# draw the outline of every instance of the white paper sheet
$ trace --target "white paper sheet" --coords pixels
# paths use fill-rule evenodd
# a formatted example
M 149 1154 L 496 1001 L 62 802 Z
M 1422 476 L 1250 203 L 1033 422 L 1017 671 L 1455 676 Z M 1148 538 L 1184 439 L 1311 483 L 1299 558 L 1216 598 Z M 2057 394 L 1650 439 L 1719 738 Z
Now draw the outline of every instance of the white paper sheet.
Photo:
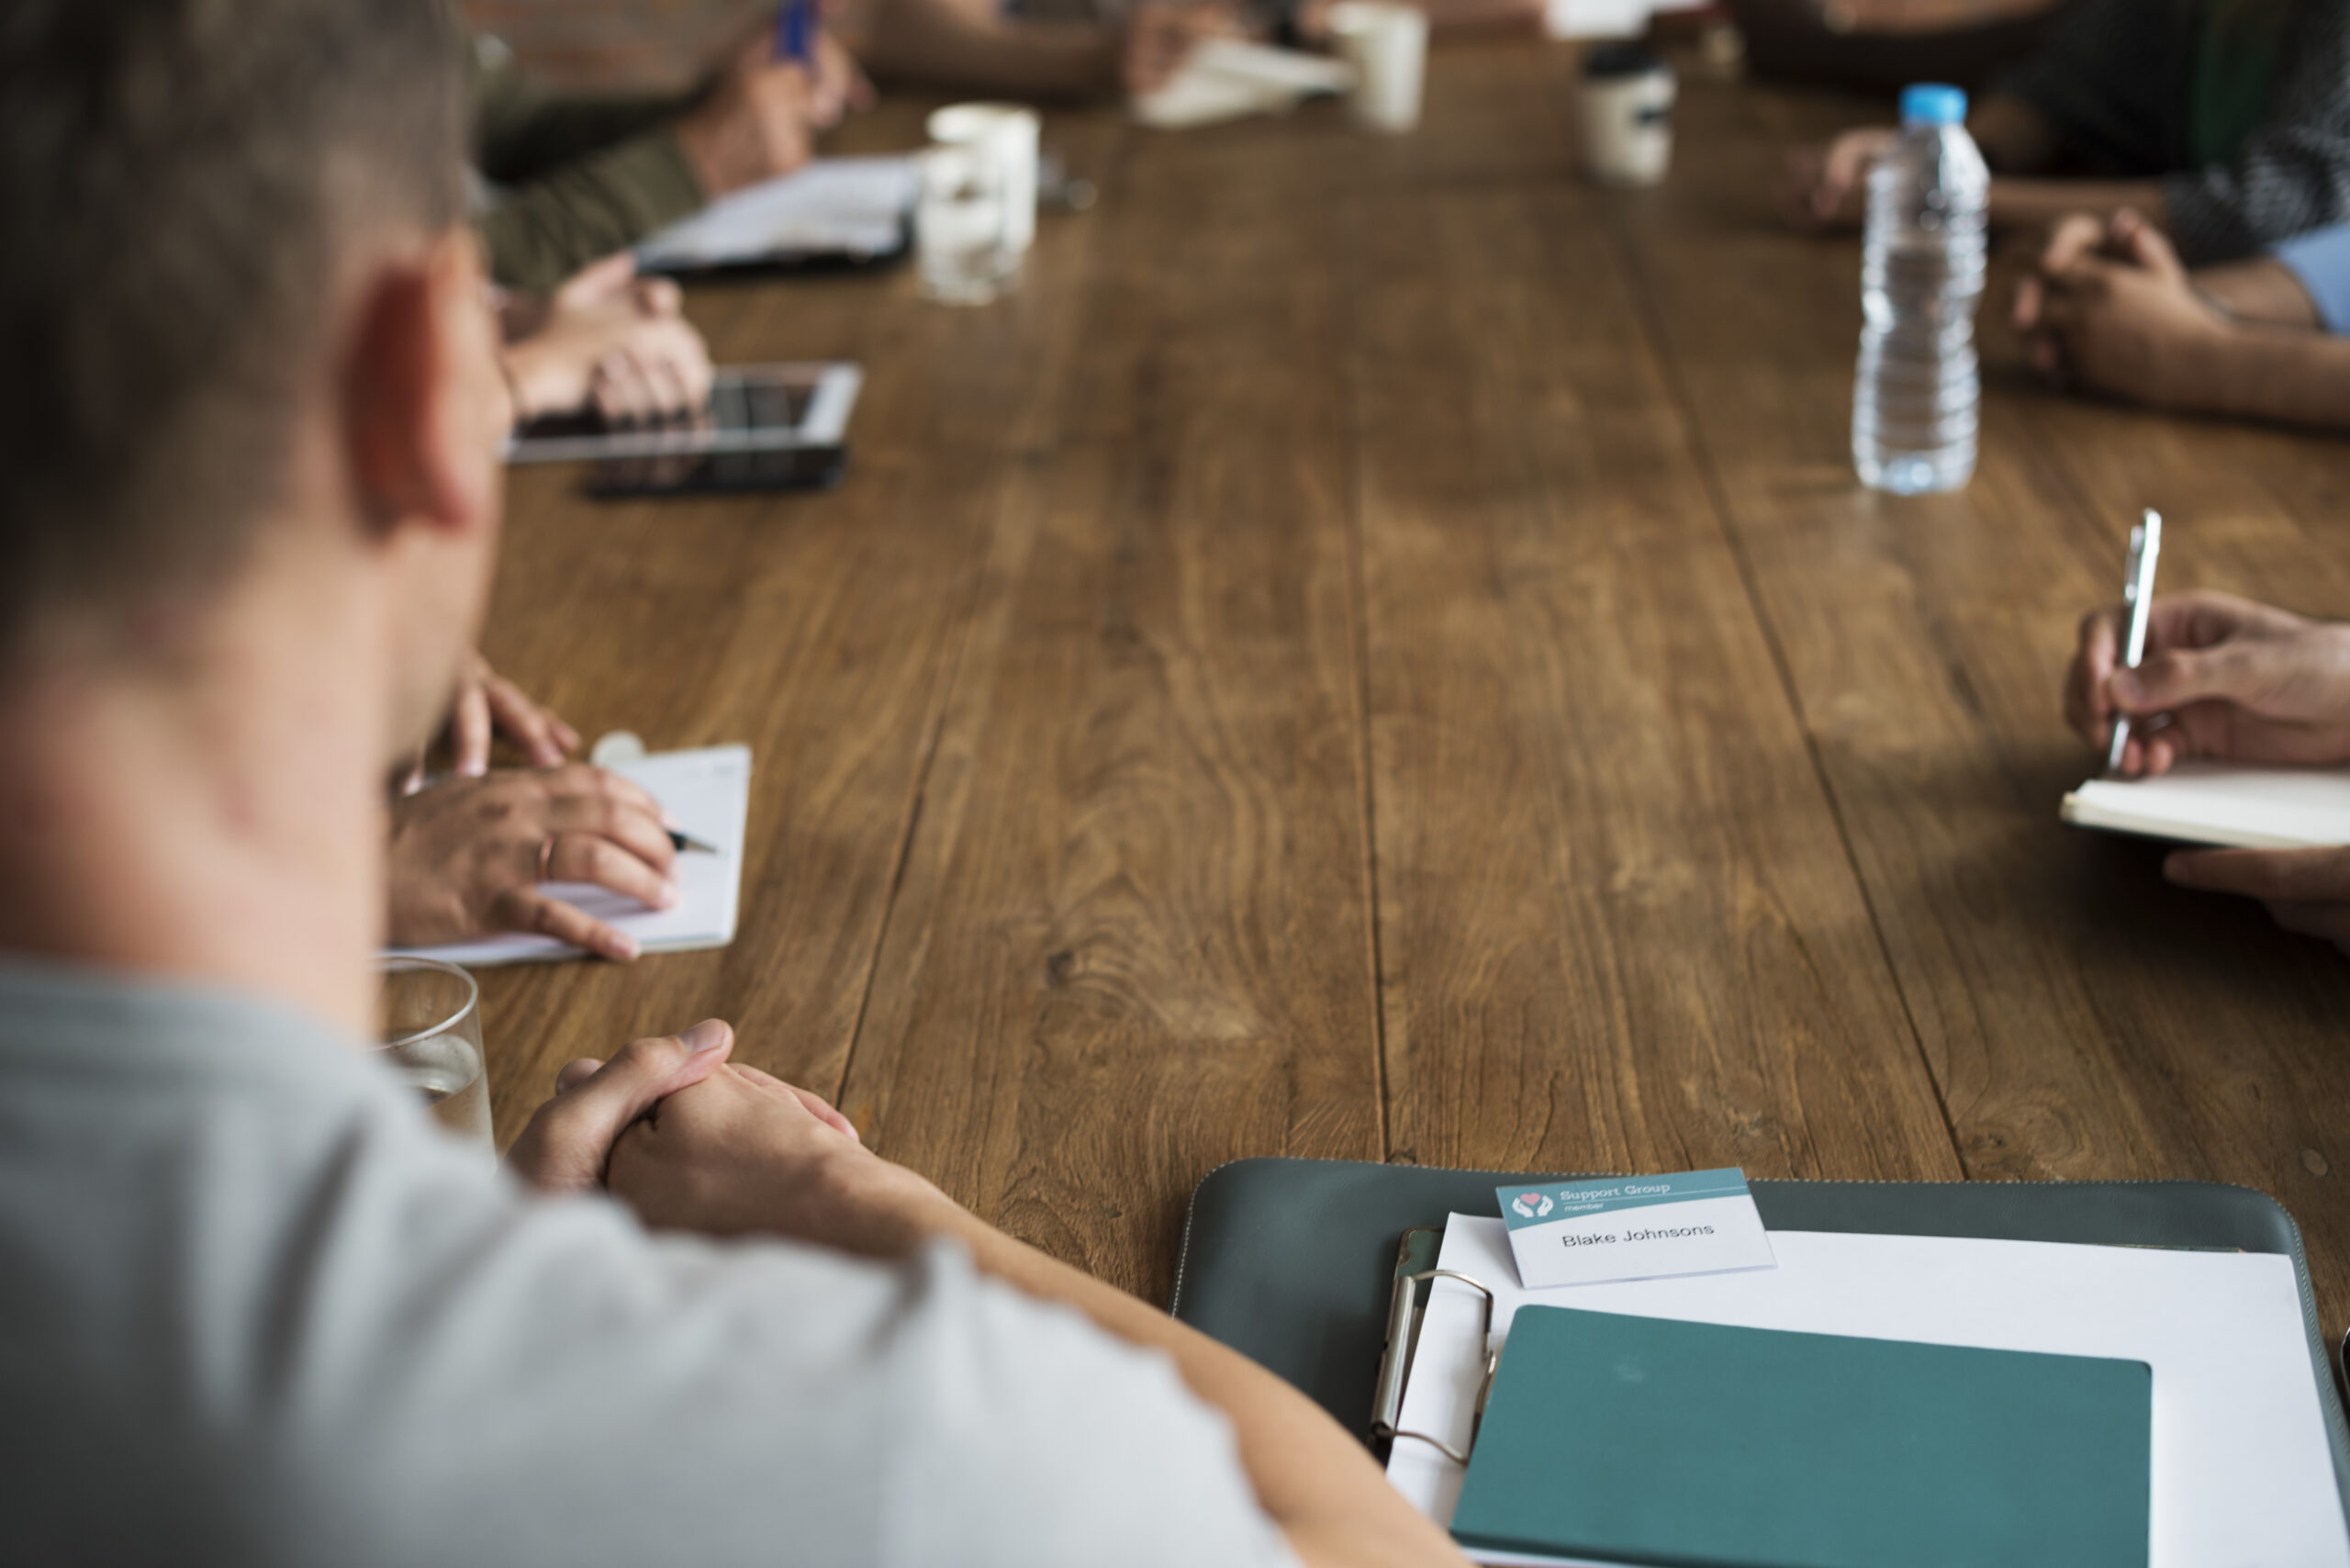
M 1495 1336 L 1505 1336 L 1517 1305 L 1532 1303 L 1718 1324 L 2146 1361 L 2154 1370 L 2152 1568 L 2344 1568 L 2350 1552 L 2290 1259 L 2272 1254 L 2215 1253 L 1979 1239 L 1772 1231 L 1776 1271 L 1527 1291 L 1520 1288 L 1499 1218 L 1451 1215 L 1439 1261 L 1495 1289 Z M 1399 1425 L 1465 1444 L 1478 1375 L 1480 1297 L 1455 1282 L 1437 1280 L 1431 1293 Z M 1389 1478 L 1432 1518 L 1449 1521 L 1462 1472 L 1424 1443 L 1396 1442 Z
M 1227 39 L 1212 39 L 1202 41 L 1165 86 L 1133 102 L 1133 114 L 1140 123 L 1162 129 L 1188 129 L 1258 115 L 1285 112 L 1307 95 L 1350 91 L 1354 74 L 1346 64 L 1320 56 Z
M 1544 14 L 1545 30 L 1555 39 L 1601 38 L 1636 38 L 1646 31 L 1651 14 L 1694 9 L 1705 0 L 1548 0 Z
M 2190 759 L 2161 776 L 2132 780 L 2099 779 L 2086 782 L 2065 798 L 2060 815 L 2077 825 L 2198 844 L 2261 848 L 2311 847 L 2350 844 L 2350 770 L 2329 768 L 2265 768 Z
M 681 895 L 677 903 L 666 911 L 648 909 L 635 901 L 592 885 L 547 883 L 543 890 L 636 936 L 644 953 L 681 951 L 726 946 L 736 933 L 752 757 L 747 745 L 730 745 L 652 755 L 612 765 L 612 770 L 634 780 L 659 800 L 685 833 L 720 852 L 680 852 L 675 861 Z M 539 935 L 508 934 L 473 942 L 394 951 L 428 957 L 470 968 L 575 958 L 584 950 Z
M 918 177 L 914 160 L 907 155 L 820 159 L 800 171 L 720 199 L 699 213 L 648 236 L 636 249 L 639 264 L 648 270 L 708 268 L 804 254 L 868 257 L 894 252 L 904 241 L 906 220 L 916 198 Z

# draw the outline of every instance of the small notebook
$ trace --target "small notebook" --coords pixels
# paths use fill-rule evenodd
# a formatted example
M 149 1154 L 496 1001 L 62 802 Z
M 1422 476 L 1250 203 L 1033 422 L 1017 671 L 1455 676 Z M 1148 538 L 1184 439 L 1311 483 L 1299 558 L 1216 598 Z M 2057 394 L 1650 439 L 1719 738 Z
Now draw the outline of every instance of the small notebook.
M 542 890 L 636 936 L 643 953 L 678 952 L 730 945 L 736 932 L 752 759 L 749 746 L 736 745 L 651 755 L 612 765 L 612 770 L 637 782 L 661 801 L 683 832 L 719 852 L 680 851 L 675 862 L 682 896 L 669 910 L 653 910 L 631 899 L 594 885 L 547 883 Z M 584 949 L 536 934 L 503 934 L 475 941 L 430 947 L 393 949 L 472 968 L 519 962 L 556 960 L 582 956 Z
M 2249 848 L 2300 848 L 2350 844 L 2350 769 L 2257 767 L 2189 759 L 2162 775 L 2132 780 L 2088 780 L 2064 798 L 2060 818 L 2076 825 L 2191 844 Z
M 2145 1361 L 1991 1350 L 1707 1324 L 1546 1306 L 1519 1309 L 1504 1350 L 1450 1528 L 1481 1562 L 1828 1568 L 2145 1568 L 2149 1552 L 2153 1374 Z
M 647 272 L 687 273 L 744 267 L 781 266 L 832 261 L 854 263 L 885 259 L 906 249 L 911 214 L 919 189 L 916 163 L 909 155 L 820 159 L 802 170 L 721 198 L 699 212 L 643 239 L 634 251 L 640 267 Z

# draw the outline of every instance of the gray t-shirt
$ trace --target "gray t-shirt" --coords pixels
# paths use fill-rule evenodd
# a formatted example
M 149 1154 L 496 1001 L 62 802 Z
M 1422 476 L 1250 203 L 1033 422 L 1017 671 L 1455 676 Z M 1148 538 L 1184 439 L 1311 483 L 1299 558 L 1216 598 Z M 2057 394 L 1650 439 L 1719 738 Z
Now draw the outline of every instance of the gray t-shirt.
M 236 995 L 0 961 L 0 1557 L 11 1563 L 446 1565 L 1006 1564 L 1293 1564 L 1284 1541 L 1253 1500 L 1225 1419 L 1187 1394 L 1169 1362 L 981 1277 L 949 1246 L 888 1266 L 785 1243 L 722 1244 L 645 1233 L 612 1201 L 535 1197 L 438 1132 L 404 1088 L 331 1032 L 289 1012 Z

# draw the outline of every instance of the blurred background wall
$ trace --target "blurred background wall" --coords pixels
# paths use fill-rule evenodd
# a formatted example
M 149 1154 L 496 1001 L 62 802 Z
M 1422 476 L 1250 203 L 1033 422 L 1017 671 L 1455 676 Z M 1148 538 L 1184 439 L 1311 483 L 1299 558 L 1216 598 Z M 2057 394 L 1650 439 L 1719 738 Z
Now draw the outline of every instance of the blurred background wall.
M 556 85 L 577 90 L 679 90 L 699 81 L 725 48 L 771 21 L 775 0 L 459 0 L 459 9 L 471 27 L 503 42 L 532 74 Z

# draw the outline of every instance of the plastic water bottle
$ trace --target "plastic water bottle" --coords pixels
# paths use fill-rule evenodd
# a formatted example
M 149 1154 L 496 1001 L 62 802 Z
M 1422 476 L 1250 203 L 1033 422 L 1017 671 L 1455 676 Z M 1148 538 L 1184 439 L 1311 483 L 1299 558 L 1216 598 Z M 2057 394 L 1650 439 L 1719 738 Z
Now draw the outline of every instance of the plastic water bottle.
M 1901 97 L 1902 129 L 1897 144 L 1869 170 L 1863 274 L 1863 324 L 1855 386 L 1852 450 L 1858 476 L 1872 488 L 1900 494 L 1952 491 L 1964 487 L 1976 465 L 1979 388 L 1973 321 L 1984 283 L 1988 171 L 1964 127 L 1967 96 L 1955 86 L 1918 84 Z

